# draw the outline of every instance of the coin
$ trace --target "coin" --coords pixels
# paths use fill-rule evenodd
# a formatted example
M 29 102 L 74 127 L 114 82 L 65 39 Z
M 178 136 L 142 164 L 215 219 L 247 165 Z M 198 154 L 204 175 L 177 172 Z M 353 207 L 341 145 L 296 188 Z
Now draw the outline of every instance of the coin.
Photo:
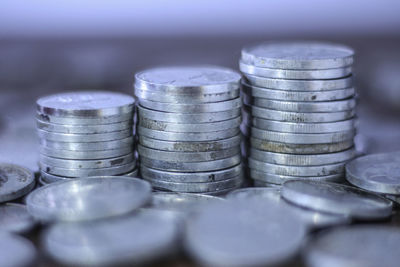
M 303 253 L 303 257 L 307 265 L 312 267 L 339 266 L 380 266 L 393 267 L 397 266 L 400 259 L 400 250 L 398 246 L 400 239 L 400 231 L 395 227 L 379 225 L 359 225 L 357 226 L 334 228 L 328 231 L 318 233 L 315 238 L 311 239 L 307 244 Z M 361 244 L 364 249 L 359 249 Z
M 271 184 L 282 185 L 284 182 L 292 180 L 302 180 L 300 179 L 313 180 L 331 182 L 343 182 L 345 174 L 343 173 L 334 174 L 322 176 L 296 176 L 282 175 L 270 173 L 253 169 L 250 169 L 250 178 L 254 179 L 255 181 L 253 182 L 262 182 Z
M 118 157 L 126 155 L 133 153 L 133 145 L 125 145 L 127 146 L 116 149 L 111 149 L 92 151 L 78 151 L 48 148 L 41 145 L 39 149 L 40 154 L 50 157 L 63 159 L 78 160 L 90 160 L 101 159 L 99 160 L 110 158 Z
M 400 195 L 400 153 L 396 152 L 394 153 L 388 153 L 367 155 L 355 159 L 346 165 L 346 178 L 351 184 L 369 191 L 386 194 Z
M 92 91 L 88 91 L 86 92 L 77 92 L 63 93 L 42 97 L 37 100 L 37 111 L 42 114 L 54 116 L 67 117 L 98 117 L 119 115 L 132 112 L 135 101 L 133 97 L 124 94 L 112 92 Z
M 149 168 L 142 164 L 140 167 L 141 171 L 141 175 L 145 178 L 170 182 L 205 182 L 211 182 L 224 180 L 241 175 L 242 171 L 242 165 L 240 164 L 233 167 L 228 168 L 220 170 L 211 171 L 205 172 L 201 171 L 197 172 L 177 172 L 165 171 Z
M 346 66 L 339 68 L 320 69 L 304 70 L 283 69 L 279 68 L 273 68 L 259 67 L 252 65 L 247 64 L 240 60 L 239 63 L 239 67 L 241 72 L 252 75 L 271 78 L 286 79 L 312 80 L 321 79 L 333 79 L 338 78 L 345 77 L 351 74 L 352 70 L 352 66 Z
M 179 227 L 175 217 L 164 212 L 146 211 L 141 211 L 134 215 L 124 216 L 91 222 L 69 223 L 61 223 L 53 224 L 44 234 L 42 238 L 45 251 L 57 262 L 73 266 L 81 266 L 85 265 L 98 266 L 131 265 L 140 265 L 153 260 L 158 260 L 175 253 L 178 247 Z
M 229 193 L 226 197 L 226 199 L 231 200 L 235 200 L 239 201 L 245 199 L 253 199 L 256 201 L 262 201 L 271 202 L 283 206 L 284 208 L 288 208 L 301 219 L 302 222 L 311 228 L 320 228 L 344 224 L 348 224 L 350 220 L 348 217 L 326 213 L 305 209 L 292 205 L 285 201 L 281 196 L 281 189 L 277 187 L 269 188 L 243 188 L 235 190 Z
M 245 200 L 243 201 L 230 201 L 226 203 L 216 203 L 200 210 L 188 221 L 184 238 L 184 244 L 187 251 L 199 264 L 206 266 L 273 266 L 284 262 L 293 257 L 299 249 L 305 235 L 305 226 L 300 219 L 293 214 L 290 210 L 284 209 L 280 206 L 273 203 L 264 203 L 255 201 Z
M 267 182 L 260 180 L 255 180 L 257 179 L 253 180 L 253 186 L 256 187 L 274 188 L 281 188 L 282 185 L 278 184 L 275 184 Z
M 285 43 L 271 42 L 267 42 L 251 46 L 248 46 L 242 49 L 241 57 L 243 62 L 254 66 L 278 69 L 284 69 L 295 70 L 299 69 L 304 70 L 315 70 L 337 68 L 345 67 L 353 64 L 354 51 L 350 48 L 346 46 L 336 44 L 313 42 L 289 42 Z
M 36 114 L 36 119 L 39 120 L 47 122 L 56 124 L 77 125 L 92 125 L 116 123 L 125 121 L 132 120 L 132 112 L 131 112 L 123 114 L 110 116 L 96 117 L 63 117 L 55 116 L 39 113 Z
M 127 121 L 100 125 L 71 125 L 59 124 L 51 123 L 40 120 L 36 120 L 37 128 L 49 132 L 69 134 L 97 134 L 104 133 L 117 132 L 125 130 L 132 129 L 132 120 Z
M 121 131 L 108 133 L 90 134 L 69 134 L 49 132 L 43 130 L 37 129 L 38 134 L 41 139 L 45 139 L 50 141 L 61 142 L 74 142 L 78 143 L 93 142 L 97 142 L 112 141 L 127 138 L 132 136 L 132 129 L 125 130 Z
M 25 233 L 29 231 L 34 227 L 36 223 L 33 218 L 28 212 L 25 205 L 14 203 L 8 203 L 0 205 L 0 230 L 3 231 L 18 233 Z
M 241 77 L 239 74 L 229 69 L 213 66 L 170 66 L 150 69 L 142 71 L 136 74 L 134 87 L 138 89 L 151 91 L 155 90 L 159 90 L 166 94 L 174 93 L 176 94 L 183 93 L 210 94 L 230 91 L 237 88 Z
M 138 179 L 130 177 L 96 177 L 66 180 L 51 184 L 33 191 L 27 198 L 27 207 L 30 214 L 34 217 L 42 221 L 83 221 L 110 217 L 124 214 L 132 211 L 146 204 L 150 197 L 151 193 L 151 187 L 148 182 Z
M 104 159 L 90 160 L 76 160 L 60 159 L 49 157 L 40 154 L 40 161 L 44 164 L 52 166 L 61 168 L 82 169 L 108 168 L 114 166 L 118 166 L 130 163 L 134 161 L 134 154 L 129 154 L 124 156 L 115 158 Z
M 257 128 L 264 130 L 280 132 L 293 133 L 311 133 L 315 134 L 324 133 L 329 133 L 341 131 L 349 131 L 355 129 L 355 120 L 353 119 L 335 122 L 323 123 L 311 123 L 289 122 L 284 122 L 268 120 L 257 118 L 253 118 L 252 125 Z
M 40 142 L 41 145 L 49 149 L 58 150 L 81 151 L 89 152 L 94 151 L 114 150 L 116 149 L 132 147 L 133 145 L 133 137 L 128 137 L 118 140 L 109 141 L 95 142 L 65 142 L 49 141 L 45 139 L 41 139 Z
M 35 182 L 34 173 L 27 169 L 13 164 L 4 163 L 0 163 L 0 203 L 20 198 L 30 192 L 35 186 Z
M 0 266 L 5 267 L 30 266 L 34 265 L 37 256 L 36 250 L 33 244 L 29 240 L 17 235 L 8 233 L 3 231 L 0 235 Z
M 358 219 L 369 220 L 373 220 L 386 218 L 390 216 L 392 211 L 392 202 L 382 197 L 366 191 L 352 187 L 339 184 L 305 180 L 297 180 L 285 182 L 282 189 L 282 197 L 290 202 L 303 207 L 319 211 L 348 216 Z

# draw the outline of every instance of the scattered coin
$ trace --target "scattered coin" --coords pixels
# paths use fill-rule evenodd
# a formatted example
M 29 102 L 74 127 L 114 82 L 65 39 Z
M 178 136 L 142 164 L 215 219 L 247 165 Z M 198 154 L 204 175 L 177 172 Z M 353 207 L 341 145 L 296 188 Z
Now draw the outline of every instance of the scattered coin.
M 34 173 L 27 169 L 13 164 L 4 163 L 0 163 L 0 203 L 20 198 L 30 192 L 35 186 L 35 182 Z

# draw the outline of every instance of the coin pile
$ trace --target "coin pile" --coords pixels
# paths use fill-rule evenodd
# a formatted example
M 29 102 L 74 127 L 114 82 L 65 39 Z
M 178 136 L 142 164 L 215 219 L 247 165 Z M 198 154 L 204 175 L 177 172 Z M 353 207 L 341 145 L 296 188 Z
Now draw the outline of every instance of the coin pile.
M 238 187 L 242 182 L 242 171 L 240 149 L 241 132 L 239 127 L 241 122 L 240 75 L 233 71 L 225 68 L 204 66 L 188 66 L 186 67 L 166 67 L 150 69 L 137 73 L 135 77 L 135 94 L 139 100 L 138 111 L 138 125 L 137 130 L 139 142 L 138 151 L 141 165 L 140 169 L 142 178 L 146 179 L 157 189 L 167 191 L 194 193 L 219 194 Z
M 63 179 L 92 176 L 122 175 L 136 176 L 136 160 L 133 153 L 134 149 L 133 129 L 134 97 L 118 93 L 95 91 L 91 92 L 74 92 L 57 94 L 43 97 L 37 100 L 37 112 L 36 117 L 38 134 L 40 141 L 40 165 L 41 177 L 44 183 L 49 183 Z
M 267 43 L 246 47 L 241 51 L 240 68 L 245 77 L 242 82 L 243 112 L 243 121 L 241 129 L 249 144 L 249 152 L 248 165 L 250 169 L 250 175 L 256 186 L 267 186 L 271 184 L 281 184 L 287 180 L 300 179 L 309 179 L 339 182 L 344 179 L 344 164 L 355 156 L 353 137 L 355 133 L 355 110 L 356 102 L 354 98 L 355 91 L 352 85 L 352 76 L 353 50 L 345 46 L 322 43 L 314 43 L 301 42 L 297 43 Z

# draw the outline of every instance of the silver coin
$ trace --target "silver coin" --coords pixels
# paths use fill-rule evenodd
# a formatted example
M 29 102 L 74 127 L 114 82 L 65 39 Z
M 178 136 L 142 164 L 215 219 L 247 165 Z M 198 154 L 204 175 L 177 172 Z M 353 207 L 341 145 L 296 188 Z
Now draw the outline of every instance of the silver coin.
M 149 201 L 151 194 L 151 187 L 148 182 L 138 179 L 130 177 L 95 177 L 60 181 L 40 188 L 31 193 L 27 199 L 27 207 L 30 214 L 36 218 L 43 221 L 80 221 L 104 218 L 120 215 L 130 212 L 144 205 Z
M 112 141 L 121 139 L 126 138 L 133 135 L 132 129 L 125 130 L 121 131 L 108 133 L 90 134 L 70 134 L 58 133 L 50 132 L 38 129 L 37 131 L 40 138 L 45 139 L 50 141 L 63 142 L 76 142 L 80 143 L 89 142 L 95 142 Z
M 119 115 L 124 113 L 128 113 L 132 112 L 135 101 L 133 97 L 124 94 L 113 92 L 91 91 L 78 92 L 62 93 L 43 97 L 38 99 L 36 103 L 38 112 L 46 115 L 72 117 L 78 116 L 87 117 L 98 117 Z
M 325 91 L 292 91 L 280 90 L 265 88 L 254 86 L 249 85 L 242 81 L 242 92 L 249 96 L 254 97 L 268 99 L 276 100 L 297 101 L 302 101 L 309 102 L 316 101 L 314 102 L 327 101 L 332 101 L 336 100 L 345 99 L 354 96 L 355 92 L 355 88 L 349 88 L 333 90 Z
M 120 175 L 124 173 L 132 171 L 136 166 L 136 161 L 127 164 L 116 166 L 104 168 L 82 169 L 64 168 L 51 166 L 43 163 L 44 162 L 39 162 L 40 170 L 50 174 L 67 177 L 76 177 L 99 176 L 107 176 Z
M 313 144 L 336 143 L 341 142 L 353 139 L 355 135 L 355 130 L 343 131 L 339 131 L 331 133 L 318 133 L 314 134 L 298 133 L 286 133 L 271 131 L 263 130 L 253 127 L 251 129 L 251 136 L 255 138 L 276 142 L 294 144 Z
M 170 93 L 166 94 L 157 90 L 143 90 L 135 88 L 134 92 L 136 96 L 140 99 L 145 99 L 150 101 L 170 103 L 193 103 L 191 104 L 216 102 L 225 101 L 239 97 L 239 89 L 223 92 L 211 94 L 200 94 L 202 93 L 197 94 L 193 93 L 194 94 L 174 94 Z
M 159 180 L 169 182 L 176 182 L 180 183 L 185 182 L 195 183 L 206 182 L 212 182 L 224 180 L 235 177 L 241 175 L 242 171 L 242 165 L 240 164 L 233 167 L 221 170 L 212 171 L 208 172 L 168 172 L 149 168 L 143 165 L 140 166 L 141 173 L 144 178 L 155 180 Z
M 69 134 L 95 134 L 115 132 L 132 129 L 132 121 L 130 120 L 122 122 L 108 124 L 98 125 L 71 125 L 59 124 L 51 123 L 39 120 L 36 120 L 37 128 L 49 132 Z
M 307 113 L 323 113 L 340 112 L 354 109 L 356 105 L 356 102 L 354 98 L 347 99 L 343 100 L 332 101 L 318 102 L 312 102 L 286 101 L 274 100 L 258 98 L 251 99 L 247 99 L 244 96 L 243 100 L 246 105 L 252 105 L 263 108 L 282 111 L 296 112 Z
M 4 231 L 18 233 L 25 233 L 29 231 L 34 227 L 36 223 L 32 216 L 29 214 L 25 205 L 14 203 L 8 203 L 0 205 L 0 231 Z
M 150 159 L 143 157 L 140 158 L 140 163 L 145 166 L 151 168 L 160 170 L 180 172 L 205 172 L 226 169 L 238 165 L 241 161 L 241 155 L 239 154 L 229 158 L 220 159 L 212 161 L 198 162 L 172 162 L 164 161 L 160 160 Z
M 312 80 L 321 79 L 334 79 L 349 76 L 352 72 L 352 66 L 346 66 L 339 68 L 322 69 L 302 70 L 287 69 L 273 68 L 259 67 L 252 65 L 247 64 L 240 60 L 239 63 L 239 68 L 242 73 L 247 74 L 269 78 L 288 79 Z
M 166 141 L 158 140 L 150 138 L 143 136 L 139 136 L 139 143 L 144 146 L 150 148 L 167 151 L 186 152 L 199 152 L 216 151 L 231 148 L 239 145 L 241 140 L 241 135 L 236 135 L 236 136 L 229 138 L 216 141 L 198 142 L 182 142 Z
M 203 266 L 274 266 L 282 263 L 294 257 L 301 245 L 306 232 L 305 226 L 299 218 L 294 215 L 291 211 L 273 203 L 264 203 L 248 199 L 243 201 L 229 201 L 226 203 L 217 203 L 202 209 L 194 216 L 188 222 L 184 238 L 184 244 L 186 249 L 191 256 Z
M 260 161 L 274 164 L 294 166 L 314 166 L 344 162 L 350 160 L 356 156 L 355 148 L 339 152 L 314 155 L 302 155 L 292 154 L 278 153 L 266 151 L 258 150 L 254 148 L 250 148 L 250 154 L 253 159 Z
M 322 113 L 322 112 L 309 113 L 305 113 L 291 112 L 281 111 L 251 106 L 251 113 L 253 117 L 257 117 L 259 118 L 277 121 L 295 122 L 302 123 L 324 123 L 340 121 L 351 119 L 355 116 L 355 109 L 341 112 Z
M 191 114 L 196 113 L 201 113 L 218 112 L 240 108 L 242 103 L 240 98 L 236 98 L 234 99 L 220 102 L 210 103 L 189 104 L 183 103 L 166 103 L 151 101 L 140 99 L 139 103 L 143 107 L 159 111 L 175 113 Z
M 222 150 L 206 152 L 178 152 L 164 151 L 153 149 L 147 148 L 140 145 L 138 147 L 139 156 L 145 157 L 149 159 L 154 159 L 171 162 L 196 162 L 211 161 L 231 157 L 235 155 L 240 153 L 240 147 L 238 146 Z
M 346 165 L 346 178 L 351 184 L 369 191 L 386 194 L 400 195 L 400 152 L 395 152 L 393 153 L 375 154 L 363 156 L 355 159 Z
M 139 121 L 138 126 L 146 128 L 160 131 L 173 132 L 210 132 L 221 131 L 227 129 L 233 128 L 239 126 L 241 122 L 241 117 L 239 117 L 232 119 L 224 121 L 208 123 L 190 123 L 186 124 L 180 123 L 169 123 L 156 120 L 152 120 L 145 118 L 139 117 Z
M 12 164 L 4 163 L 0 163 L 0 203 L 20 198 L 30 192 L 35 186 L 35 182 L 34 173 L 27 169 L 23 167 Z
M 137 127 L 139 136 L 142 135 L 150 138 L 167 141 L 213 141 L 220 140 L 228 138 L 235 136 L 240 133 L 239 127 L 237 127 L 221 131 L 208 132 L 192 133 L 187 133 L 169 132 L 154 130 L 142 127 Z
M 345 162 L 315 166 L 292 166 L 273 164 L 260 161 L 254 159 L 250 157 L 248 159 L 250 169 L 253 169 L 264 172 L 278 175 L 291 176 L 300 176 L 304 177 L 315 176 L 323 176 L 337 174 L 343 174 L 345 170 Z
M 350 221 L 348 217 L 319 212 L 301 208 L 290 204 L 285 201 L 281 196 L 281 189 L 276 187 L 272 188 L 246 188 L 238 189 L 229 193 L 226 197 L 229 200 L 235 200 L 239 201 L 245 199 L 253 199 L 256 201 L 262 201 L 271 202 L 280 205 L 286 209 L 287 208 L 289 209 L 300 218 L 302 222 L 311 228 L 319 228 L 349 223 Z
M 129 154 L 124 156 L 113 158 L 104 159 L 88 160 L 78 160 L 60 159 L 49 157 L 40 154 L 40 160 L 43 164 L 48 165 L 55 167 L 71 169 L 84 169 L 107 168 L 131 163 L 135 160 L 133 154 Z
M 43 176 L 40 176 L 37 180 L 40 185 L 41 186 L 45 186 L 51 183 L 52 182 L 47 182 L 44 178 L 43 180 Z
M 260 67 L 264 67 L 278 69 L 287 69 L 291 70 L 295 69 L 306 70 L 313 70 L 337 68 L 347 67 L 353 63 L 354 50 L 344 45 L 316 42 L 288 42 L 284 43 L 270 42 L 244 47 L 241 53 L 242 61 L 248 64 Z
M 274 89 L 292 91 L 322 91 L 342 89 L 352 87 L 353 80 L 351 76 L 339 79 L 323 80 L 295 80 L 279 79 L 262 77 L 251 75 L 246 75 L 243 80 L 249 85 L 258 87 Z
M 280 185 L 271 183 L 260 180 L 253 180 L 253 185 L 254 187 L 258 187 L 275 188 L 279 188 L 282 186 Z
M 392 203 L 391 201 L 379 196 L 360 189 L 340 184 L 305 180 L 297 180 L 293 181 L 289 181 L 284 183 L 282 190 L 282 197 L 290 202 L 303 207 L 315 210 L 348 216 L 359 219 L 369 220 L 386 218 L 390 216 L 392 211 Z
M 243 180 L 242 176 L 237 176 L 239 177 L 229 178 L 229 179 L 212 182 L 203 182 L 199 183 L 193 182 L 181 182 L 183 183 L 175 182 L 169 182 L 156 179 L 151 179 L 144 177 L 142 178 L 144 179 L 150 182 L 150 183 L 155 189 L 164 190 L 175 192 L 194 193 L 212 192 L 234 187 L 242 185 Z
M 8 233 L 3 231 L 0 235 L 0 266 L 4 267 L 31 266 L 35 265 L 35 262 L 37 258 L 36 250 L 33 244 L 29 240 L 17 235 Z
M 59 150 L 80 151 L 88 152 L 97 151 L 112 150 L 128 148 L 133 146 L 133 141 L 134 141 L 132 136 L 118 140 L 107 141 L 99 142 L 63 142 L 49 141 L 45 139 L 40 139 L 41 145 L 49 149 Z
M 133 119 L 133 112 L 123 114 L 110 116 L 97 117 L 99 118 L 93 117 L 62 117 L 49 115 L 45 114 L 37 113 L 36 118 L 37 119 L 45 122 L 57 124 L 76 125 L 97 125 L 101 124 L 101 125 L 121 122 L 128 121 Z
M 217 112 L 207 112 L 195 114 L 190 114 L 174 113 L 158 111 L 153 110 L 144 108 L 139 105 L 138 108 L 138 113 L 139 117 L 146 118 L 154 120 L 175 123 L 194 123 L 192 122 L 201 123 L 206 123 L 222 121 L 226 120 L 233 119 L 241 115 L 241 111 L 240 108 L 223 111 Z
M 341 131 L 349 131 L 355 128 L 355 119 L 346 120 L 342 121 L 325 123 L 311 123 L 289 122 L 285 122 L 268 120 L 257 118 L 253 118 L 252 123 L 253 126 L 260 129 L 265 130 L 280 132 L 293 133 L 315 133 L 313 134 L 322 133 L 331 133 Z
M 346 150 L 354 146 L 354 143 L 352 139 L 346 141 L 334 143 L 316 144 L 292 144 L 277 142 L 273 142 L 255 138 L 250 138 L 250 143 L 253 148 L 260 150 L 273 152 L 280 153 L 303 154 L 320 154 L 337 152 Z
M 319 233 L 317 236 L 310 240 L 306 246 L 303 253 L 303 257 L 308 266 L 312 267 L 343 266 L 378 266 L 393 267 L 397 266 L 400 261 L 400 250 L 398 245 L 400 241 L 400 231 L 395 227 L 379 225 L 361 225 L 357 226 L 335 228 L 329 231 Z
M 133 145 L 125 145 L 127 146 L 116 149 L 111 149 L 95 151 L 77 151 L 58 149 L 48 148 L 41 145 L 39 149 L 40 154 L 47 155 L 45 156 L 62 159 L 81 160 L 90 160 L 111 158 L 123 156 L 128 154 L 133 153 Z
M 164 212 L 146 211 L 141 211 L 133 216 L 125 216 L 91 222 L 71 223 L 60 223 L 52 225 L 43 235 L 43 243 L 45 251 L 54 259 L 58 262 L 72 266 L 112 266 L 124 264 L 127 265 L 139 265 L 168 256 L 176 251 L 178 246 L 179 228 L 176 218 Z
M 181 93 L 185 94 L 190 93 L 210 94 L 230 91 L 236 89 L 241 78 L 240 74 L 227 68 L 223 68 L 214 66 L 172 66 L 168 67 L 162 67 L 145 70 L 135 74 L 135 82 L 134 87 L 143 90 L 147 90 L 151 91 L 156 90 L 160 90 L 167 94 L 172 93 L 176 94 Z
M 287 181 L 294 180 L 300 180 L 304 179 L 309 180 L 313 180 L 329 182 L 343 182 L 345 174 L 343 173 L 334 174 L 322 176 L 297 176 L 279 175 L 253 169 L 250 169 L 250 178 L 254 179 L 254 182 L 257 181 L 265 183 L 280 185 Z

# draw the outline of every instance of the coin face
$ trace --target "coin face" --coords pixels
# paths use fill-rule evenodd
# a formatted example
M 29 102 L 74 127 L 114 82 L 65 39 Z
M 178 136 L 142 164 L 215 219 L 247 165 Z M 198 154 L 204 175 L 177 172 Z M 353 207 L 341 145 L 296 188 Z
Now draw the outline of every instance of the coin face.
M 358 226 L 335 228 L 329 231 L 317 234 L 316 238 L 311 239 L 304 251 L 304 257 L 308 266 L 314 267 L 335 266 L 383 266 L 388 267 L 393 266 L 397 266 L 400 261 L 400 249 L 398 245 L 400 241 L 400 231 L 394 227 L 379 225 L 374 226 L 360 225 Z M 362 243 L 362 249 L 359 248 Z
M 31 242 L 23 237 L 8 233 L 2 232 L 0 235 L 0 266 L 8 267 L 21 266 L 31 266 L 34 262 L 36 258 L 36 252 L 35 248 Z
M 23 196 L 32 190 L 35 184 L 34 175 L 31 171 L 27 169 L 13 164 L 1 163 L 0 166 L 0 202 L 6 202 L 12 200 L 17 199 Z
M 400 195 L 400 153 L 373 154 L 357 158 L 346 165 L 346 179 L 351 183 L 356 186 L 373 192 L 391 194 L 396 195 Z
M 0 206 L 0 229 L 9 232 L 24 233 L 32 229 L 35 224 L 35 222 L 33 218 L 28 212 L 25 205 L 18 204 L 14 203 L 7 203 Z

